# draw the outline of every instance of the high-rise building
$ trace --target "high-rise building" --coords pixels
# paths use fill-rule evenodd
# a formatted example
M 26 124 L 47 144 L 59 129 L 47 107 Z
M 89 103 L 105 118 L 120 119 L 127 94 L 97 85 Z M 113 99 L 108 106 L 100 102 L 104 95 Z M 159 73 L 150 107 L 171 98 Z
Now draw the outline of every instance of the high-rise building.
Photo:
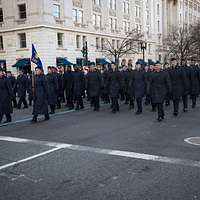
M 106 56 L 102 53 L 103 43 L 106 39 L 111 40 L 113 46 L 117 48 L 121 40 L 125 37 L 127 32 L 136 29 L 144 34 L 144 39 L 147 43 L 147 49 L 145 52 L 145 58 L 155 60 L 159 59 L 162 60 L 162 51 L 158 50 L 163 44 L 163 39 L 170 30 L 171 25 L 189 25 L 200 19 L 200 1 L 194 0 L 101 0 L 10 0 L 0 0 L 0 66 L 6 66 L 8 70 L 13 69 L 12 66 L 20 62 L 29 67 L 31 52 L 31 43 L 35 44 L 38 53 L 45 67 L 49 65 L 56 65 L 57 58 L 65 58 L 74 63 L 80 58 L 82 58 L 82 48 L 86 40 L 88 43 L 88 59 L 94 61 L 98 58 L 102 58 Z M 124 55 L 127 59 L 131 58 L 135 61 L 137 58 L 142 57 L 142 53 L 137 55 Z

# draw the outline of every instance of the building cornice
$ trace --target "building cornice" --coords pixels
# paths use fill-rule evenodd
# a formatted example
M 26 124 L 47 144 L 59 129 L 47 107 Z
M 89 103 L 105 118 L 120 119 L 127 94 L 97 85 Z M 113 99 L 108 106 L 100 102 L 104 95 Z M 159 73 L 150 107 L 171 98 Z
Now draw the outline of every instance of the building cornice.
M 34 29 L 44 28 L 57 30 L 62 31 L 67 31 L 81 34 L 85 34 L 96 35 L 103 37 L 112 37 L 122 39 L 126 38 L 125 37 L 125 36 L 105 33 L 93 32 L 94 31 L 81 30 L 77 30 L 75 29 L 62 27 L 49 25 L 41 24 L 42 25 L 26 26 L 27 27 L 12 28 L 8 29 L 0 30 L 0 34 L 12 32 L 21 31 L 29 30 Z

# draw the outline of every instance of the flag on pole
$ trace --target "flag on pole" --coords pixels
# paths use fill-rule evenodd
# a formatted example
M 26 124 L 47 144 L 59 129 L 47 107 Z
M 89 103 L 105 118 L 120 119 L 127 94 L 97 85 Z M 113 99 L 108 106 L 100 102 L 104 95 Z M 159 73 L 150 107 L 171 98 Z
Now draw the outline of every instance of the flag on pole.
M 39 57 L 37 52 L 34 46 L 34 44 L 32 44 L 32 53 L 31 62 L 32 62 L 38 66 L 36 67 L 43 69 L 43 66 L 40 58 Z

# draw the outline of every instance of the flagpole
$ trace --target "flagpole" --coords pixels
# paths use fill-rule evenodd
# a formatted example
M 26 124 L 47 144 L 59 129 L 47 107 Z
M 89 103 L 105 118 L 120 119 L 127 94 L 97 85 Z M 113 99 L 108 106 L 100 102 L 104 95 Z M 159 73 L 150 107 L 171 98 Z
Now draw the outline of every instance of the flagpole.
M 35 65 L 32 61 L 31 63 L 31 67 L 32 75 L 31 80 L 32 78 L 32 85 L 31 83 L 32 88 L 31 88 L 33 96 L 34 98 L 35 88 L 35 72 L 34 74 Z

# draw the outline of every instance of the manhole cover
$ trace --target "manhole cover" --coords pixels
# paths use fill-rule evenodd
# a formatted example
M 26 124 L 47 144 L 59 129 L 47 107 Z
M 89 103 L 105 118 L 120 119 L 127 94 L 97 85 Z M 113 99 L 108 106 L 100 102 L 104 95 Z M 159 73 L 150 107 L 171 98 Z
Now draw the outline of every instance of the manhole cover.
M 188 144 L 196 145 L 200 146 L 200 137 L 193 137 L 185 139 L 185 142 L 190 143 Z

